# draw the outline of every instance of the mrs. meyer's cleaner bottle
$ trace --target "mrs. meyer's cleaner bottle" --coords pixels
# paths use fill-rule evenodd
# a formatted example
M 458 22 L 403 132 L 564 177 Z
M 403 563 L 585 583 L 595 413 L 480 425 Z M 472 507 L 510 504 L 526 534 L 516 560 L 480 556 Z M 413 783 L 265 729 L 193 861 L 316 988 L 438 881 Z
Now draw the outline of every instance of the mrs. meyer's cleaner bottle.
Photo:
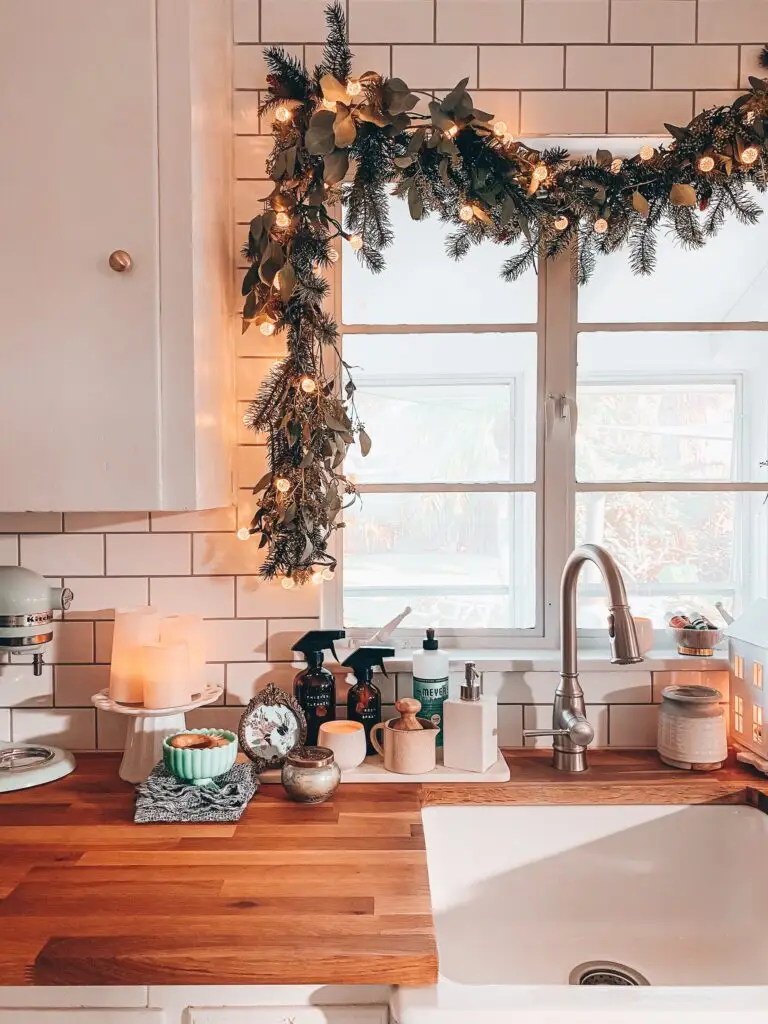
M 423 642 L 423 651 L 414 653 L 413 658 L 413 696 L 422 703 L 419 717 L 430 719 L 439 729 L 437 736 L 437 746 L 443 746 L 443 705 L 449 694 L 449 659 L 439 648 L 434 629 L 429 627 L 426 631 L 426 638 Z

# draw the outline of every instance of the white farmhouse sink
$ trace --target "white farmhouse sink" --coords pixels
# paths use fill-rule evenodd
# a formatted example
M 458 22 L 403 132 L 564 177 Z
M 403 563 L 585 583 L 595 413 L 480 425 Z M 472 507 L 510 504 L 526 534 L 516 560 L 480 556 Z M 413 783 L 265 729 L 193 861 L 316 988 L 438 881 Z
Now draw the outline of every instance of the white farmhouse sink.
M 441 976 L 437 989 L 400 990 L 393 1010 L 402 1024 L 445 1021 L 550 1021 L 568 1015 L 569 1024 L 579 1021 L 684 1021 L 752 1021 L 768 1022 L 768 960 L 768 816 L 748 806 L 658 806 L 466 807 L 427 807 L 423 813 L 430 883 Z M 651 987 L 573 987 L 572 972 L 588 962 L 620 963 L 643 977 Z

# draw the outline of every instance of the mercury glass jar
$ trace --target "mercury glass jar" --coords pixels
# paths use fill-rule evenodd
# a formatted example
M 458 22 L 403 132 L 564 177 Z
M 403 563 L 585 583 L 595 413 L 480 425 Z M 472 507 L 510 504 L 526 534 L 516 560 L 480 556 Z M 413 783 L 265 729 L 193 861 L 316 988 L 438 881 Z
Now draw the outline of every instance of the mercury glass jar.
M 316 746 L 297 746 L 287 756 L 282 769 L 282 783 L 289 797 L 298 802 L 312 804 L 322 803 L 330 797 L 339 785 L 341 777 L 341 771 L 335 761 L 333 752 L 329 748 Z
M 722 703 L 722 694 L 714 688 L 697 685 L 667 686 L 662 692 L 663 699 L 659 712 L 657 750 L 662 761 L 675 767 L 699 770 L 713 770 L 722 766 L 727 754 L 727 742 L 725 709 Z

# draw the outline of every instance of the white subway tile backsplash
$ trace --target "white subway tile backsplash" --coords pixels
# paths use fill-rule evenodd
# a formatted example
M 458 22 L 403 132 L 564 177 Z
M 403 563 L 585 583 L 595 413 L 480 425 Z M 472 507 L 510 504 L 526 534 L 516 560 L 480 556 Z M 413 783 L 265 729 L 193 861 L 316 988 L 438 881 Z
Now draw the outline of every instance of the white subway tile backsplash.
M 239 576 L 236 582 L 237 606 L 237 617 L 250 618 L 254 617 L 273 618 L 310 617 L 319 616 L 322 591 L 322 587 L 311 585 L 300 587 L 287 592 L 277 580 L 266 581 L 256 576 Z
M 694 97 L 694 114 L 713 107 L 718 107 L 732 104 L 735 99 L 742 94 L 742 90 L 738 89 L 732 90 L 704 90 L 695 92 Z
M 0 565 L 17 565 L 19 558 L 19 540 L 17 535 L 13 534 L 0 534 Z
M 523 746 L 522 730 L 523 726 L 523 708 L 519 705 L 499 705 L 498 710 L 498 725 L 497 742 L 500 747 L 513 747 L 518 748 Z
M 122 576 L 182 575 L 191 572 L 191 537 L 186 534 L 150 534 L 143 535 L 107 535 L 106 540 L 106 561 L 108 574 Z
M 236 386 L 237 398 L 244 401 L 252 401 L 257 394 L 261 383 L 271 370 L 276 358 L 271 354 L 267 356 L 254 358 L 238 358 L 236 365 Z M 264 338 L 261 334 L 252 330 L 248 334 L 258 334 L 259 339 Z M 261 341 L 256 343 L 261 350 Z M 272 339 L 264 339 L 268 342 Z M 277 352 L 278 358 L 281 353 Z
M 151 529 L 153 533 L 172 532 L 228 532 L 235 529 L 236 521 L 236 510 L 234 506 L 200 511 L 176 512 L 156 512 L 151 514 Z
M 267 178 L 266 163 L 271 151 L 273 143 L 270 136 L 262 136 L 240 135 L 234 139 L 234 168 L 236 177 L 243 178 L 263 179 Z M 262 197 L 269 193 L 269 186 L 265 184 Z
M 327 34 L 325 15 L 325 4 L 316 0 L 261 0 L 261 40 L 266 43 L 285 42 L 324 42 Z
M 95 709 L 75 708 L 30 709 L 17 708 L 11 711 L 11 737 L 14 742 L 40 742 L 58 745 L 74 751 L 95 749 Z
M 0 512 L 0 533 L 51 533 L 62 532 L 62 514 L 55 512 L 45 512 L 41 513 L 29 512 L 20 513 Z
M 749 80 L 750 76 L 757 77 L 762 79 L 768 77 L 768 71 L 759 64 L 760 55 L 763 49 L 762 45 L 749 45 L 740 47 L 740 70 L 739 85 L 740 89 L 745 90 L 750 89 Z
M 434 43 L 434 0 L 349 0 L 349 36 L 351 44 L 364 43 L 380 43 L 385 40 L 391 43 Z
M 711 670 L 713 671 L 679 671 L 653 672 L 653 700 L 657 703 L 662 702 L 662 690 L 668 686 L 699 685 L 714 688 L 722 694 L 724 703 L 729 701 L 729 675 L 728 671 Z
M 628 747 L 655 748 L 657 739 L 658 706 L 654 705 L 637 706 L 627 705 L 611 705 L 610 710 L 610 717 L 609 734 L 611 746 Z
M 308 618 L 304 619 L 278 619 L 269 621 L 267 631 L 267 657 L 269 661 L 292 661 L 297 658 L 301 661 L 301 657 L 291 650 L 292 645 L 307 631 L 319 629 L 319 620 L 315 618 Z
M 92 707 L 91 697 L 109 686 L 109 665 L 57 665 L 55 669 L 54 684 L 55 703 L 57 707 Z
M 606 92 L 537 91 L 522 93 L 520 130 L 522 135 L 600 134 L 605 132 L 606 116 Z
M 698 31 L 698 43 L 720 43 L 727 42 L 748 43 L 758 39 L 768 40 L 768 3 L 764 0 L 699 0 L 698 5 L 699 14 Z
M 607 705 L 595 704 L 586 704 L 586 717 L 594 729 L 595 735 L 592 747 L 608 747 L 609 738 L 608 717 L 609 710 Z M 552 702 L 546 704 L 528 705 L 523 708 L 524 729 L 548 729 L 552 727 Z M 553 744 L 551 737 L 531 737 L 523 739 L 525 747 L 551 748 Z
M 53 640 L 49 646 L 46 657 L 52 664 L 79 664 L 93 662 L 94 658 L 94 623 L 89 621 L 64 620 L 54 623 Z
M 364 45 L 356 44 L 353 49 L 352 68 L 352 75 L 359 75 L 370 70 L 375 71 L 384 76 L 390 76 L 391 56 L 391 50 L 390 45 Z M 323 45 L 306 45 L 305 50 L 305 62 L 307 67 L 311 69 L 322 61 L 323 51 Z
M 696 39 L 696 0 L 613 0 L 611 14 L 611 43 L 693 43 Z
M 146 578 L 136 577 L 112 577 L 65 577 L 64 585 L 72 590 L 74 596 L 70 609 L 64 613 L 65 620 L 80 619 L 113 619 L 115 608 L 128 608 L 148 604 L 148 582 Z
M 437 43 L 521 43 L 521 0 L 436 0 Z
M 520 108 L 520 93 L 516 91 L 497 91 L 475 90 L 472 95 L 476 107 L 494 115 L 494 120 L 506 122 L 507 130 L 514 135 L 519 134 Z
M 566 85 L 568 89 L 646 89 L 651 87 L 651 48 L 647 46 L 582 46 L 577 45 L 566 48 Z
M 474 88 L 477 84 L 477 50 L 476 46 L 443 45 L 439 46 L 417 45 L 410 46 L 394 45 L 392 69 L 394 76 L 404 79 L 412 89 L 427 89 L 448 90 L 453 88 L 460 79 L 469 77 L 468 88 Z
M 609 0 L 525 0 L 523 41 L 527 43 L 603 43 L 608 42 Z
M 150 603 L 164 615 L 183 614 L 199 615 L 205 618 L 222 618 L 235 617 L 235 582 L 232 576 L 201 577 L 165 577 L 151 578 L 149 582 Z
M 96 716 L 97 746 L 100 751 L 124 751 L 129 719 L 126 715 L 106 712 L 98 710 Z
M 20 563 L 27 568 L 47 576 L 88 575 L 104 575 L 104 538 L 98 535 L 56 534 L 34 534 L 20 536 Z
M 246 705 L 254 695 L 271 682 L 289 694 L 293 694 L 293 679 L 299 670 L 295 665 L 284 663 L 274 664 L 267 662 L 251 663 L 228 663 L 226 674 L 226 704 L 231 705 Z
M 260 103 L 260 93 L 255 90 L 236 90 L 233 95 L 233 128 L 236 135 L 259 135 L 261 131 L 261 125 L 259 113 Z M 259 194 L 263 194 L 261 188 Z
M 483 691 L 488 694 L 495 695 L 500 703 L 539 704 L 552 699 L 559 680 L 558 672 L 531 671 L 509 672 L 487 672 L 483 673 Z M 620 673 L 608 672 L 580 672 L 580 681 L 588 700 L 593 703 L 650 703 L 652 699 L 652 681 L 651 672 L 628 670 Z
M 266 660 L 266 624 L 263 620 L 207 619 L 205 623 L 207 660 L 213 662 L 235 662 L 262 661 Z
M 259 11 L 259 0 L 233 0 L 233 27 L 235 43 L 258 43 L 260 38 Z
M 737 46 L 672 46 L 654 46 L 653 89 L 732 89 L 738 84 L 739 51 Z
M 608 93 L 608 131 L 615 134 L 666 135 L 665 123 L 680 125 L 688 124 L 693 115 L 693 94 L 688 91 L 625 91 Z
M 236 89 L 266 89 L 268 84 L 267 79 L 268 69 L 263 56 L 262 46 L 255 45 L 236 45 L 234 49 L 233 72 L 233 84 Z M 304 60 L 304 46 L 288 43 L 283 48 L 290 54 L 300 60 Z
M 53 670 L 50 664 L 44 664 L 42 675 L 35 677 L 32 664 L 19 663 L 16 659 L 0 663 L 0 704 L 5 707 L 44 707 L 53 705 Z
M 11 738 L 11 712 L 7 709 L 0 709 L 0 741 L 10 742 Z
M 484 46 L 480 46 L 479 84 L 481 89 L 558 89 L 563 87 L 565 51 L 563 46 Z
M 258 540 L 241 541 L 235 534 L 214 534 L 193 534 L 194 573 L 204 575 L 251 575 L 256 574 L 263 560 L 263 549 L 258 549 Z
M 110 620 L 98 621 L 94 623 L 95 635 L 95 662 L 100 663 L 109 663 L 111 659 L 112 644 L 114 629 L 114 622 Z
M 65 532 L 90 533 L 129 532 L 129 533 L 146 532 L 149 528 L 149 514 L 132 512 L 120 513 L 108 513 L 64 513 L 64 528 Z
M 227 707 L 220 704 L 187 712 L 185 717 L 187 728 L 210 728 L 225 729 L 237 734 L 239 723 L 244 710 L 240 707 Z
M 240 489 L 252 490 L 255 484 L 267 472 L 267 447 L 250 444 L 240 446 L 235 449 L 235 474 L 236 486 Z

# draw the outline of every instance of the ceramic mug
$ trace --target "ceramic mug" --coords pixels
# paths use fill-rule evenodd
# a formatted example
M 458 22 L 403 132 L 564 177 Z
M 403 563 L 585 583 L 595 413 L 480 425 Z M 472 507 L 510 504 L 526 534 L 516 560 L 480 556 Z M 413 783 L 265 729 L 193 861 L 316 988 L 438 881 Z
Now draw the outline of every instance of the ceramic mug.
M 436 767 L 436 743 L 439 727 L 427 719 L 418 718 L 424 728 L 415 730 L 392 729 L 393 722 L 401 719 L 376 724 L 371 731 L 371 741 L 376 750 L 383 756 L 385 769 L 391 772 L 409 775 L 426 774 Z M 383 737 L 383 744 L 379 744 L 378 735 L 381 730 Z
M 362 763 L 366 755 L 366 740 L 364 726 L 358 722 L 346 720 L 336 720 L 321 724 L 319 729 L 318 738 L 318 745 L 332 750 L 337 764 L 342 771 L 356 767 Z
M 639 653 L 643 655 L 652 650 L 654 643 L 654 628 L 652 620 L 646 617 L 638 617 L 632 616 L 635 627 L 637 636 Z

